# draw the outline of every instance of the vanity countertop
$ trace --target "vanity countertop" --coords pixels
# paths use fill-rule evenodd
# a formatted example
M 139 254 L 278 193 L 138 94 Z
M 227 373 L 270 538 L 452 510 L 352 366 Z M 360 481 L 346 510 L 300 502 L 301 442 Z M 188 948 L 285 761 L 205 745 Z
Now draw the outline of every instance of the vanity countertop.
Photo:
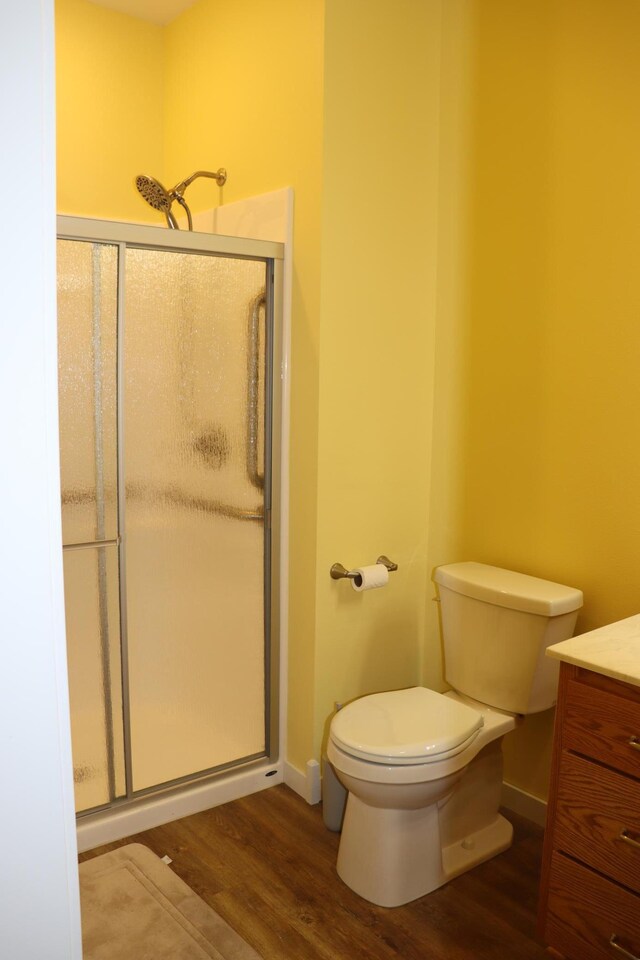
M 549 656 L 610 677 L 640 686 L 640 614 L 599 628 L 548 647 L 546 652 Z

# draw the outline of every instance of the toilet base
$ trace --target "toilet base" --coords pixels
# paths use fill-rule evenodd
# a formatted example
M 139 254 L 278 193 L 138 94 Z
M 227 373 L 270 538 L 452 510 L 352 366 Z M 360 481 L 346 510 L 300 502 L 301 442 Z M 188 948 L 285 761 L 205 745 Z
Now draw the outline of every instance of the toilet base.
M 337 874 L 352 890 L 370 902 L 383 907 L 394 907 L 410 902 L 428 894 L 459 875 L 509 848 L 512 840 L 513 827 L 505 818 L 497 813 L 493 821 L 458 841 L 442 847 L 437 803 L 417 810 L 394 810 L 371 807 L 350 793 L 338 855 Z
M 348 797 L 337 861 L 337 875 L 355 892 L 370 902 L 385 907 L 393 907 L 409 902 L 442 885 L 446 879 L 442 871 L 438 809 L 437 802 L 415 809 L 392 809 L 369 806 L 351 792 Z
M 460 841 L 451 844 L 442 849 L 443 872 L 445 876 L 444 883 L 500 853 L 504 852 L 511 846 L 513 834 L 513 825 L 499 813 L 493 822 L 471 834 Z

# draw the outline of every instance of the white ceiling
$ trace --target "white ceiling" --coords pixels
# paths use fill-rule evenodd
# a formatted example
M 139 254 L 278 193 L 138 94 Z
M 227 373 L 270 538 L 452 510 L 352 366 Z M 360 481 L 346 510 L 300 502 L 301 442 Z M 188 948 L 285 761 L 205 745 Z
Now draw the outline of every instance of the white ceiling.
M 90 0 L 90 2 L 151 22 L 161 25 L 165 25 L 170 22 L 181 13 L 194 4 L 197 0 Z

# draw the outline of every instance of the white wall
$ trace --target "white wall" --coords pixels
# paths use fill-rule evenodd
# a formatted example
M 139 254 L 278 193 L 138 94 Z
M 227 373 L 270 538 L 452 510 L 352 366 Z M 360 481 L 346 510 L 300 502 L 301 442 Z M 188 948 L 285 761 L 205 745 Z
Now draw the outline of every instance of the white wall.
M 24 0 L 2 7 L 3 54 L 0 60 L 0 127 L 3 143 L 0 152 L 0 181 L 3 185 L 0 285 L 2 300 L 0 315 L 0 755 L 2 841 L 0 849 L 0 953 L 11 960 L 71 960 L 81 957 L 79 912 L 64 632 L 58 466 L 55 300 L 55 202 L 53 0 Z

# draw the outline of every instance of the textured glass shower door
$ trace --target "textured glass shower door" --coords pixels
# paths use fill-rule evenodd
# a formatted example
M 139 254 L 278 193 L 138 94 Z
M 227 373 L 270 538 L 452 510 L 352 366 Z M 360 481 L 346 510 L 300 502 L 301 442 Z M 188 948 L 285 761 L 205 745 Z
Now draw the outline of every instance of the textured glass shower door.
M 117 367 L 118 249 L 116 245 L 58 240 L 59 404 L 65 603 L 76 808 L 82 810 L 106 804 L 125 793 L 124 738 L 121 669 L 118 558 L 117 475 Z
M 250 426 L 258 408 L 264 410 L 264 374 L 256 400 L 251 400 L 248 379 L 251 354 L 259 345 L 250 335 L 251 306 L 265 297 L 266 269 L 264 262 L 141 249 L 126 250 L 126 295 L 124 412 L 126 511 L 127 628 L 133 787 L 134 791 L 265 752 L 264 547 L 264 490 L 248 475 Z M 264 369 L 264 337 L 260 342 Z
M 270 258 L 196 249 L 214 242 L 189 234 L 174 246 L 193 244 L 196 250 L 160 249 L 148 242 L 59 239 L 59 310 L 61 447 L 67 629 L 77 810 L 83 812 L 269 756 L 273 752 L 274 677 L 270 630 L 274 610 L 271 568 L 273 283 L 274 265 Z M 166 248 L 168 231 L 141 227 L 145 238 L 160 235 Z M 133 234 L 141 229 L 111 223 L 109 233 Z

